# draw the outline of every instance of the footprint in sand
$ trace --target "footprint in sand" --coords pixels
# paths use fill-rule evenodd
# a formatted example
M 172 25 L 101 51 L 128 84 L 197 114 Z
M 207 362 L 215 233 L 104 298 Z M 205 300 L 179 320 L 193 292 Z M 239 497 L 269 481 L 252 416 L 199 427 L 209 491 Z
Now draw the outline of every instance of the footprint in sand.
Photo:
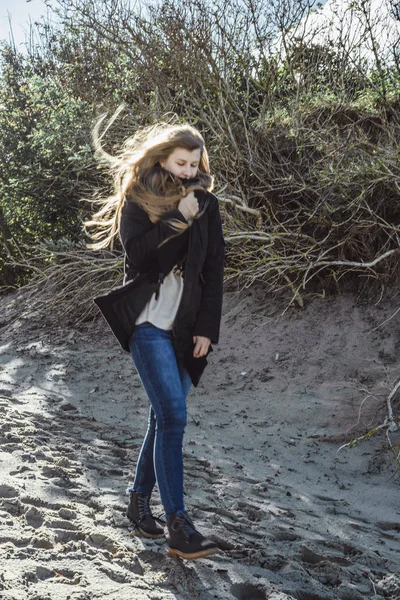
M 77 518 L 77 512 L 74 510 L 67 508 L 64 507 L 60 508 L 58 512 L 59 516 L 63 519 L 72 520 Z
M 110 566 L 104 564 L 103 562 L 98 565 L 98 570 L 104 574 L 110 579 L 115 582 L 120 583 L 132 583 L 135 579 L 130 573 L 121 568 L 116 565 Z
M 266 594 L 267 592 L 259 588 L 252 584 L 246 583 L 239 583 L 232 586 L 230 591 L 233 596 L 238 600 L 267 600 L 272 596 Z
M 72 541 L 75 542 L 82 541 L 86 538 L 85 534 L 77 529 L 76 530 L 66 529 L 59 529 L 55 528 L 54 533 L 56 537 L 56 541 L 61 544 L 65 544 Z
M 108 551 L 113 554 L 117 552 L 120 547 L 120 545 L 107 535 L 102 534 L 95 531 L 90 531 L 92 532 L 87 533 L 85 537 L 85 541 L 90 545 L 96 548 L 104 549 Z
M 20 493 L 18 489 L 11 485 L 5 484 L 0 484 L 0 498 L 14 498 L 18 497 Z
M 44 523 L 45 516 L 43 511 L 34 506 L 30 506 L 25 513 L 25 518 L 28 525 L 34 528 L 38 528 Z

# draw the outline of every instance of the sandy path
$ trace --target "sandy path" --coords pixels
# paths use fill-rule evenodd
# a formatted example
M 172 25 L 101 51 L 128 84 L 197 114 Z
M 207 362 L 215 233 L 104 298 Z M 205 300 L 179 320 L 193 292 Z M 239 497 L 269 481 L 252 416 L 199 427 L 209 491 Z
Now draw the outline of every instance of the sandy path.
M 0 597 L 11 600 L 168 599 L 315 600 L 323 599 L 400 598 L 400 478 L 380 436 L 351 450 L 336 451 L 344 440 L 367 429 L 369 424 L 384 419 L 385 398 L 399 372 L 399 335 L 395 320 L 377 331 L 367 333 L 394 312 L 394 301 L 369 309 L 358 305 L 355 297 L 313 302 L 302 314 L 289 311 L 278 321 L 276 307 L 256 293 L 226 296 L 222 338 L 201 385 L 190 394 L 185 456 L 187 504 L 199 528 L 220 543 L 221 555 L 189 564 L 166 558 L 165 541 L 149 542 L 138 536 L 132 537 L 124 513 L 126 502 L 125 489 L 135 463 L 146 422 L 147 402 L 128 356 L 119 351 L 106 330 L 90 333 L 56 330 L 50 338 L 35 318 L 12 320 L 16 297 L 2 301 L 0 351 L 0 499 Z M 376 397 L 365 400 L 357 428 L 358 408 L 369 391 Z M 155 514 L 163 513 L 155 494 Z M 391 440 L 398 444 L 400 436 L 396 431 Z

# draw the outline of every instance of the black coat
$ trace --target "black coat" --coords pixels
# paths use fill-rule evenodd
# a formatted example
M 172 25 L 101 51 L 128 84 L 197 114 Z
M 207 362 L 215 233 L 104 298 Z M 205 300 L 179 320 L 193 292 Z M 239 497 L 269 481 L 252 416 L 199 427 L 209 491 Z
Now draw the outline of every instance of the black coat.
M 186 364 L 189 372 L 197 370 L 204 361 L 192 358 L 193 335 L 208 337 L 214 343 L 218 343 L 222 305 L 224 257 L 225 252 L 223 234 L 217 197 L 208 192 L 196 191 L 200 215 L 183 233 L 176 235 L 176 231 L 166 221 L 174 219 L 187 223 L 181 212 L 177 209 L 167 212 L 155 225 L 151 222 L 146 212 L 132 200 L 127 199 L 122 209 L 120 227 L 120 235 L 125 254 L 125 281 L 132 280 L 138 273 L 147 275 L 147 281 L 157 281 L 160 286 L 163 279 L 175 265 L 183 261 L 184 277 L 184 289 L 173 329 L 173 341 L 176 351 L 187 357 Z M 147 302 L 154 290 L 145 285 L 142 292 L 148 295 Z M 193 372 L 192 380 L 197 379 Z

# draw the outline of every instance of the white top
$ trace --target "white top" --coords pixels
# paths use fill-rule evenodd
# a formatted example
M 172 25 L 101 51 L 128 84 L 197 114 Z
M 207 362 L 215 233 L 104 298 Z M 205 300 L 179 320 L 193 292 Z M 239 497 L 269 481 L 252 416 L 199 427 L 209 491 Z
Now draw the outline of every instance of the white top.
M 165 276 L 163 283 L 159 286 L 158 298 L 156 298 L 156 293 L 154 293 L 138 317 L 135 324 L 138 325 L 145 322 L 149 322 L 160 329 L 167 330 L 171 330 L 178 310 L 183 291 L 183 279 L 180 274 L 172 270 L 169 274 Z

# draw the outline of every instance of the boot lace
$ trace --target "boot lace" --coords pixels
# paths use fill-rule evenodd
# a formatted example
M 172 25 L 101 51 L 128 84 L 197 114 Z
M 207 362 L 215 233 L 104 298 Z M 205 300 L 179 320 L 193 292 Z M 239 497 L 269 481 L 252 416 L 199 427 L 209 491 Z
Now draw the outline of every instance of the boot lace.
M 143 521 L 147 515 L 153 516 L 152 515 L 150 507 L 150 497 L 151 496 L 138 494 L 138 508 L 140 520 Z
M 180 530 L 184 535 L 186 539 L 190 539 L 191 535 L 196 532 L 195 526 L 190 518 L 187 513 L 177 513 L 173 525 L 173 529 L 176 531 Z

